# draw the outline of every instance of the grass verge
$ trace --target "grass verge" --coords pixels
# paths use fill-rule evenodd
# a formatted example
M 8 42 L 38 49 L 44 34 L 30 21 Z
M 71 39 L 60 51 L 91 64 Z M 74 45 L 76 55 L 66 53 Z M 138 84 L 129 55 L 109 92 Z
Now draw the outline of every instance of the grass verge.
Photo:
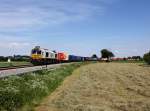
M 12 63 L 4 62 L 0 62 L 0 68 L 7 67 L 19 66 L 24 65 L 31 65 L 31 63 L 30 62 L 26 62 L 22 61 L 24 62 L 10 62 Z
M 61 68 L 52 70 L 46 70 L 38 71 L 33 73 L 29 73 L 25 75 L 19 76 L 13 76 L 6 78 L 0 80 L 0 111 L 15 111 L 17 110 L 22 111 L 20 110 L 27 111 L 31 111 L 33 107 L 37 105 L 40 101 L 44 97 L 48 95 L 52 92 L 61 84 L 65 77 L 66 77 L 72 74 L 73 70 L 83 65 L 88 63 L 75 63 L 67 66 L 62 66 Z M 27 106 L 26 108 L 24 107 Z

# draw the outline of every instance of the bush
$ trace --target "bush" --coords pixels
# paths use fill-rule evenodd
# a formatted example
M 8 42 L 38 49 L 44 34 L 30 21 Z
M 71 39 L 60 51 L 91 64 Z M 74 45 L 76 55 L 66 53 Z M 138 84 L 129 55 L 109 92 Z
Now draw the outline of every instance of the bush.
M 150 65 L 150 52 L 145 54 L 144 55 L 144 61 Z

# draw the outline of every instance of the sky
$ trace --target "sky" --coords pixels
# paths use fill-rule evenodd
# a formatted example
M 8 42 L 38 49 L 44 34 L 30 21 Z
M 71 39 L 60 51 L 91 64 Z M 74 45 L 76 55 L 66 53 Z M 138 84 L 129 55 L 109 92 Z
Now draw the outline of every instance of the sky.
M 106 49 L 110 50 L 114 53 L 116 57 L 123 57 L 140 55 L 141 56 L 150 50 L 150 0 L 0 0 L 0 56 L 8 56 L 16 54 L 29 55 L 32 48 L 37 45 L 47 49 L 59 51 L 64 51 L 70 54 L 85 56 L 91 56 L 92 54 L 96 54 L 100 56 L 100 49 Z

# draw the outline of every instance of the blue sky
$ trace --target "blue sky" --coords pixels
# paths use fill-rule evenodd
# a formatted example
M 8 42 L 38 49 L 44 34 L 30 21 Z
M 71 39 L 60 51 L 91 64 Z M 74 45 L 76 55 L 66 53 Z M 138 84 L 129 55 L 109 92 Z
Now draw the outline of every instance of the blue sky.
M 114 52 L 117 57 L 120 57 L 136 55 L 142 55 L 150 50 L 150 1 L 148 0 L 0 0 L 0 55 L 5 55 L 21 54 L 21 55 L 25 54 L 29 55 L 31 49 L 36 45 L 53 50 L 61 51 L 65 51 L 71 54 L 81 55 L 86 56 L 90 56 L 94 53 L 100 56 L 100 49 L 106 48 Z

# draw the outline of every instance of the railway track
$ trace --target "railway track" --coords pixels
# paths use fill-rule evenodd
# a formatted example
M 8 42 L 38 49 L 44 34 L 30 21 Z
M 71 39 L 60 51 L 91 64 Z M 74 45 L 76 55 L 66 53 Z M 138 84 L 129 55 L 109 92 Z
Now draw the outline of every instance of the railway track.
M 3 68 L 0 68 L 0 78 L 2 78 L 14 75 L 21 75 L 27 73 L 41 70 L 46 69 L 53 69 L 58 68 L 63 65 L 67 65 L 72 63 L 62 63 L 60 64 L 53 64 L 49 65 L 45 66 L 47 65 L 39 66 L 30 66 L 32 65 L 28 66 L 30 65 L 26 66 L 28 65 L 16 67 Z
M 0 71 L 12 69 L 21 68 L 29 67 L 33 67 L 33 65 L 19 65 L 21 66 L 17 66 L 5 67 L 0 67 Z

